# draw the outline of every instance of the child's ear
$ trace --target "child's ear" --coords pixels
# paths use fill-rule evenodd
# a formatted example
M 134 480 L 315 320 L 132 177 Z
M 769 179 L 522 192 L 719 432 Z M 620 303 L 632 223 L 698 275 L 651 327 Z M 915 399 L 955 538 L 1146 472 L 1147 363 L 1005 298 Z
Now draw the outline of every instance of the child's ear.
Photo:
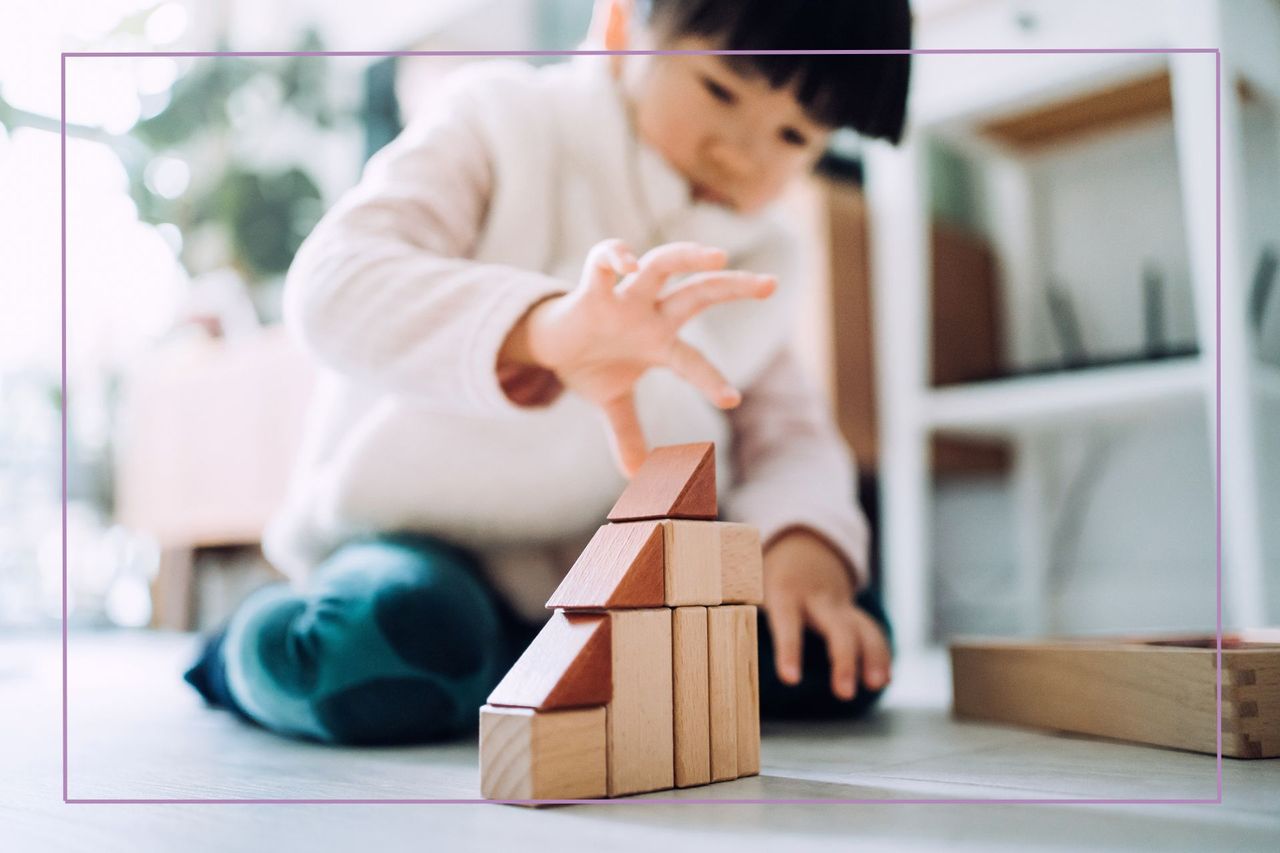
M 633 10 L 633 0 L 595 0 L 587 42 L 593 47 L 611 51 L 627 50 L 630 40 L 629 34 Z M 610 57 L 611 68 L 616 76 L 620 70 L 622 57 Z

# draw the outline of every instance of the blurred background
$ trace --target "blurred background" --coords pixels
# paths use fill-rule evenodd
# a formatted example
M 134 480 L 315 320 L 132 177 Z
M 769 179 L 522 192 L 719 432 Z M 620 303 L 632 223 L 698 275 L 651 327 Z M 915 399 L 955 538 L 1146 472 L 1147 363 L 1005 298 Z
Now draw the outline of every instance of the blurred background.
M 1280 297 L 1280 1 L 1056 2 L 1041 0 L 921 0 L 915 3 L 917 47 L 1223 47 L 1221 349 L 1217 348 L 1215 58 L 1211 53 L 916 57 L 908 141 L 896 149 L 840 135 L 816 173 L 786 198 L 819 265 L 796 331 L 806 366 L 829 400 L 862 470 L 861 498 L 877 529 L 877 559 L 904 648 L 934 644 L 960 633 L 1019 634 L 1213 630 L 1217 528 L 1222 529 L 1227 625 L 1263 625 L 1280 615 Z M 60 419 L 66 402 L 68 608 L 73 627 L 189 630 L 215 626 L 248 591 L 277 577 L 257 548 L 262 526 L 280 498 L 307 399 L 311 370 L 279 328 L 281 279 L 301 239 L 460 60 L 439 58 L 68 58 L 66 65 L 66 400 L 61 396 L 59 337 L 59 51 L 569 49 L 584 38 L 591 0 L 455 0 L 305 4 L 288 0 L 86 0 L 49 5 L 23 1 L 0 8 L 0 507 L 0 628 L 56 626 L 61 607 Z M 1215 500 L 1215 430 L 1223 444 L 1221 517 Z

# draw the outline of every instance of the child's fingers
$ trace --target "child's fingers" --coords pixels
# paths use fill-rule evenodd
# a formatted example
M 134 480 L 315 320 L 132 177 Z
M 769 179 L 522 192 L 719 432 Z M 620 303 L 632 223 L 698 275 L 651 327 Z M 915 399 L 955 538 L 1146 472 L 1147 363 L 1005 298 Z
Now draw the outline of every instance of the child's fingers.
M 619 294 L 649 301 L 655 300 L 669 276 L 679 273 L 688 273 L 721 269 L 727 262 L 727 254 L 722 250 L 690 242 L 682 242 L 661 245 L 647 252 L 638 262 L 639 271 L 617 289 Z
M 779 678 L 784 683 L 790 685 L 798 684 L 801 678 L 801 657 L 803 624 L 800 607 L 797 601 L 782 600 L 771 602 L 766 612 L 774 648 L 775 668 Z
M 813 605 L 809 609 L 809 615 L 815 627 L 823 636 L 826 642 L 831 670 L 831 690 L 839 699 L 850 700 L 857 694 L 857 668 L 859 648 L 858 636 L 853 610 L 833 602 Z
M 670 369 L 695 387 L 715 405 L 720 408 L 733 408 L 741 402 L 741 395 L 709 360 L 695 348 L 683 340 L 676 338 L 667 359 L 666 364 Z
M 862 682 L 870 689 L 877 690 L 887 685 L 890 679 L 891 655 L 886 638 L 878 624 L 865 614 L 858 613 L 857 626 L 862 652 Z
M 683 324 L 702 311 L 716 304 L 747 298 L 763 299 L 772 294 L 776 288 L 777 280 L 773 276 L 731 271 L 706 273 L 693 276 L 676 290 L 659 302 L 659 309 L 679 326 Z
M 624 241 L 617 239 L 609 239 L 596 244 L 589 252 L 585 266 L 585 275 L 588 287 L 596 289 L 612 291 L 619 277 L 634 272 L 637 268 L 637 261 L 633 253 Z
M 643 462 L 649 452 L 635 406 L 633 392 L 629 392 L 603 404 L 602 408 L 610 427 L 611 442 L 620 468 L 627 477 L 631 477 Z

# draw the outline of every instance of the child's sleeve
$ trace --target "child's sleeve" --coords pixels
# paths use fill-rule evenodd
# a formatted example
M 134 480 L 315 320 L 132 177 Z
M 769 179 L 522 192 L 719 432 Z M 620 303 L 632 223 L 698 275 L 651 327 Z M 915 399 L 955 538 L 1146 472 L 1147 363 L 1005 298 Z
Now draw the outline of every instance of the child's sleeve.
M 726 517 L 758 526 L 764 544 L 789 529 L 801 527 L 822 537 L 845 559 L 856 589 L 862 589 L 868 582 L 869 524 L 856 502 L 856 471 L 852 456 L 819 395 L 811 388 L 790 351 L 783 348 L 744 392 L 741 404 L 730 412 L 736 478 L 726 502 Z
M 326 214 L 300 248 L 287 276 L 284 300 L 285 321 L 309 351 L 330 369 L 373 386 L 409 395 L 439 409 L 464 413 L 496 413 L 517 408 L 501 389 L 496 370 L 496 357 L 512 326 L 535 302 L 568 289 L 562 282 L 536 272 L 470 260 L 479 240 L 493 186 L 491 159 L 477 115 L 476 92 L 467 97 L 456 87 L 439 98 L 437 108 L 425 115 L 370 160 L 359 184 Z

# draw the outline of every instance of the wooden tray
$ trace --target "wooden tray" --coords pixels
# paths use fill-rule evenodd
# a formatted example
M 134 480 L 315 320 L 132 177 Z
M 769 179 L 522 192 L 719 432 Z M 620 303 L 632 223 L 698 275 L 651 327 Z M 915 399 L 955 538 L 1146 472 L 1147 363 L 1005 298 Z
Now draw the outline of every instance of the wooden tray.
M 1003 722 L 1101 736 L 1213 754 L 1217 754 L 1216 639 L 1213 635 L 1038 640 L 963 639 L 952 642 L 953 710 L 957 717 Z M 1280 756 L 1280 630 L 1270 629 L 1225 635 L 1222 646 L 1222 753 L 1233 758 L 1267 758 Z

